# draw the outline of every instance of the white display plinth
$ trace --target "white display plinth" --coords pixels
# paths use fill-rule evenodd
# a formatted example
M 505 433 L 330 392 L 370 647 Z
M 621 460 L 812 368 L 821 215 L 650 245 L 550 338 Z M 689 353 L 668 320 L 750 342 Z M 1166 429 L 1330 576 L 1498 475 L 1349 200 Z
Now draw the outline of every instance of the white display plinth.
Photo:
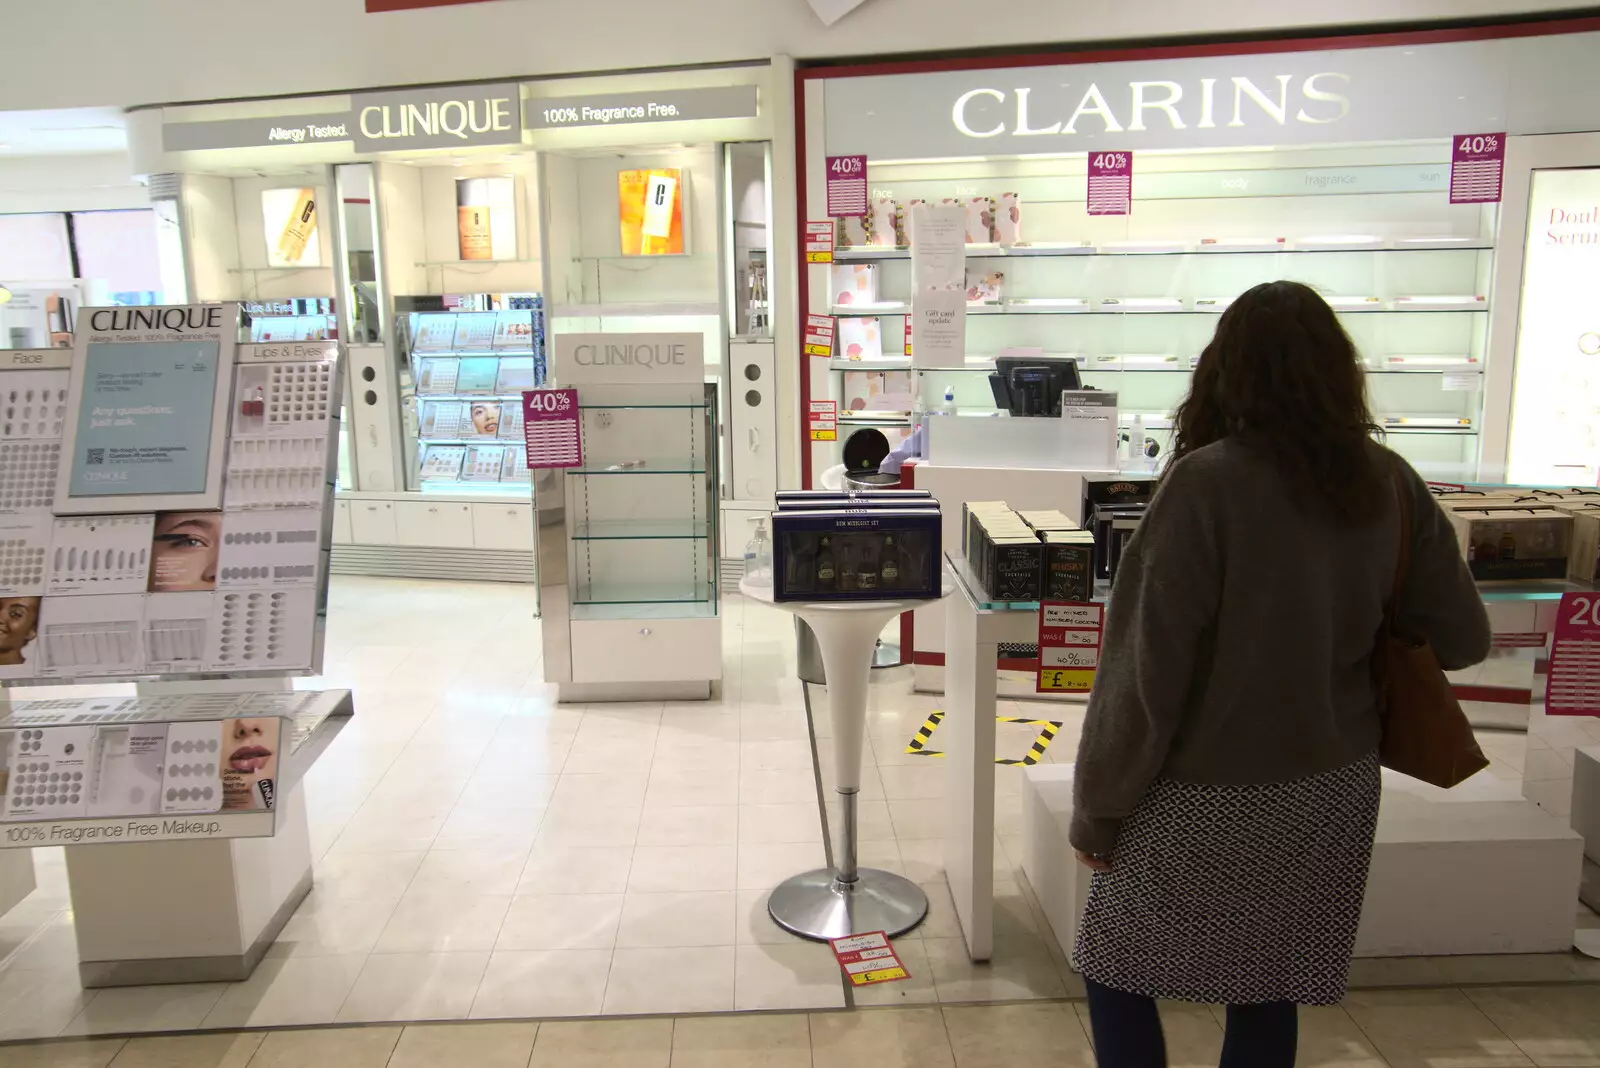
M 799 874 L 776 887 L 769 900 L 769 913 L 780 926 L 803 937 L 822 940 L 878 931 L 894 936 L 914 928 L 927 915 L 927 896 L 913 882 L 886 871 L 856 868 L 856 802 L 859 794 L 868 689 L 876 640 L 886 623 L 906 610 L 928 603 L 928 599 L 824 602 L 775 602 L 772 587 L 753 584 L 747 579 L 740 582 L 740 593 L 752 600 L 795 613 L 811 627 L 820 648 L 826 676 L 835 755 L 836 788 L 841 800 L 841 825 L 836 867 Z
M 1355 947 L 1357 957 L 1429 956 L 1566 952 L 1573 944 L 1573 904 L 1577 895 L 1582 844 L 1575 832 L 1519 795 L 1514 786 L 1482 775 L 1449 792 L 1385 771 L 1382 804 L 1367 893 Z M 1070 958 L 1091 875 L 1077 861 L 1067 838 L 1072 812 L 1072 764 L 1048 764 L 1027 768 L 1024 795 L 1025 846 L 1024 869 L 1062 950 Z

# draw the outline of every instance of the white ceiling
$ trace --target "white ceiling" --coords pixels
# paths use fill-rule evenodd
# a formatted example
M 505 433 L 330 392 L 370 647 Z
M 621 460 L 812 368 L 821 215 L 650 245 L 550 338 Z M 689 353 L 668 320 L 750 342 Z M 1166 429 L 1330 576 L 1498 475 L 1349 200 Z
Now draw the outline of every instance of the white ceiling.
M 123 112 L 117 108 L 75 108 L 70 109 L 27 111 L 0 111 L 0 160 L 15 157 L 90 154 L 124 151 L 128 145 Z

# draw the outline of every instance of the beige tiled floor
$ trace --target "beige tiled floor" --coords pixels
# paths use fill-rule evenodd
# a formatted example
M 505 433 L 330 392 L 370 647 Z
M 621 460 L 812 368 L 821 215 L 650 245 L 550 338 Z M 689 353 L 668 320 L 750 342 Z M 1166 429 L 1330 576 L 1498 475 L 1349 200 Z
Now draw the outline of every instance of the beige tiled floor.
M 201 1029 L 841 1008 L 847 997 L 827 948 L 794 939 L 765 915 L 766 892 L 781 879 L 825 863 L 821 797 L 835 782 L 825 689 L 811 690 L 822 782 L 818 781 L 788 615 L 730 598 L 724 625 L 726 684 L 714 702 L 557 706 L 542 674 L 532 591 L 526 587 L 339 578 L 332 585 L 326 677 L 307 684 L 353 686 L 358 713 L 306 780 L 317 885 L 245 983 L 82 991 L 60 851 L 37 851 L 40 890 L 0 920 L 0 1040 Z M 948 1031 L 963 1065 L 1057 1029 L 1077 1036 L 1075 1018 L 1049 1001 L 1082 991 L 1045 932 L 1020 867 L 1021 771 L 997 768 L 997 955 L 990 965 L 968 961 L 943 874 L 940 814 L 945 761 L 905 751 L 938 699 L 912 694 L 905 670 L 874 673 L 860 808 L 862 863 L 899 872 L 925 886 L 932 904 L 928 921 L 898 942 L 913 979 L 852 993 L 855 1005 L 929 1008 L 889 1018 L 814 1017 L 818 1065 L 849 1048 L 902 1033 L 914 1048 L 931 1020 Z M 1470 1044 L 1460 1068 L 1502 1055 L 1455 1021 L 1492 1018 L 1552 1064 L 1600 1042 L 1583 1024 L 1584 993 L 1545 1000 L 1475 990 L 1423 1012 L 1445 1036 Z M 1357 962 L 1357 977 L 1372 986 L 1600 978 L 1593 963 L 1566 958 Z M 427 1065 L 445 1035 L 504 1051 L 535 1038 L 532 1028 L 473 1026 L 457 1031 L 364 1029 L 359 1064 L 390 1034 L 395 1065 Z M 674 1063 L 718 1063 L 717 1025 L 667 1028 Z M 568 1022 L 543 1029 L 536 1064 L 574 1064 L 581 1027 Z M 1362 1024 L 1402 1062 L 1406 1041 L 1387 1037 L 1398 1010 L 1380 995 Z M 639 1063 L 654 1063 L 659 1026 L 604 1033 Z M 1361 1063 L 1348 1046 L 1357 1025 L 1340 1010 L 1329 1014 L 1328 1063 Z M 1049 706 L 1063 726 L 1045 758 L 1071 760 L 1081 719 L 1070 707 Z M 256 1051 L 215 1040 L 193 1044 L 195 1063 L 241 1063 Z M 999 724 L 999 753 L 1019 757 L 1038 733 L 1037 725 Z M 941 1016 L 938 1007 L 993 1001 L 1042 1003 L 1001 1013 Z M 1178 1015 L 1174 1033 L 1209 1042 L 1208 1016 Z M 259 1063 L 294 1063 L 289 1040 L 267 1040 Z M 118 1064 L 153 1063 L 155 1045 L 131 1042 Z M 1496 741 L 1497 770 L 1515 778 L 1516 747 Z M 1039 715 L 1036 704 L 1007 702 L 1003 715 Z M 769 1060 L 738 1063 L 783 1063 L 793 1049 L 780 1045 Z M 0 1055 L 0 1068 L 24 1055 L 19 1046 Z M 706 1049 L 681 1044 L 704 1033 Z M 999 1027 L 998 1046 L 980 1036 Z
M 1036 1001 L 1012 1004 L 619 1019 L 433 1024 L 52 1041 L 0 1047 L 0 1068 L 459 1068 L 856 1068 L 1013 1068 L 1016 1064 L 1091 1068 L 1094 1062 L 1085 1006 L 1080 1002 Z M 1574 985 L 1561 987 L 1443 988 L 1354 994 L 1344 1006 L 1301 1009 L 1301 1068 L 1504 1068 L 1593 1068 L 1600 1065 L 1600 986 Z M 1164 1005 L 1162 1015 L 1173 1068 L 1202 1068 L 1216 1063 L 1223 1037 L 1224 1013 L 1217 1007 Z

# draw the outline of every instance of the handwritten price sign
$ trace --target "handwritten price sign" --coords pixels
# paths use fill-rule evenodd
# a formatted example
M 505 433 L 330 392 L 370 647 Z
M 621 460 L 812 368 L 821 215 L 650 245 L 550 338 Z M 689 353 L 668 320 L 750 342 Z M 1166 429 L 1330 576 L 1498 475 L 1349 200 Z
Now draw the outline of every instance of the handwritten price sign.
M 1045 601 L 1040 606 L 1038 646 L 1040 659 L 1036 693 L 1088 693 L 1092 686 L 1100 657 L 1103 626 L 1103 605 L 1093 603 Z
M 1127 152 L 1089 153 L 1087 187 L 1087 214 L 1092 215 L 1126 215 L 1131 213 L 1131 192 L 1132 154 Z

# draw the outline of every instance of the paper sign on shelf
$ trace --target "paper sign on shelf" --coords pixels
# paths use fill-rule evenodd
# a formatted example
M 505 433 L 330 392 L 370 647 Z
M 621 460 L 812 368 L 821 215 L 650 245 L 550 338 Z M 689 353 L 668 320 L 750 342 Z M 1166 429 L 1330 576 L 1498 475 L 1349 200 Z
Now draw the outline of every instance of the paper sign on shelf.
M 807 316 L 803 345 L 805 354 L 813 356 L 828 357 L 832 355 L 836 326 L 835 317 L 820 315 Z
M 911 206 L 909 226 L 910 256 L 912 263 L 912 285 L 914 294 L 929 290 L 957 289 L 964 293 L 966 285 L 965 243 L 966 239 L 966 208 L 959 204 L 934 204 L 919 203 Z
M 1589 593 L 1566 593 L 1562 596 L 1555 624 L 1545 698 L 1545 710 L 1548 715 L 1579 716 L 1600 716 L 1600 595 Z
M 1103 605 L 1094 603 L 1045 601 L 1040 606 L 1038 645 L 1040 659 L 1036 693 L 1088 693 L 1091 689 L 1099 662 L 1103 624 Z
M 1115 470 L 1117 466 L 1118 424 L 1117 392 L 1102 390 L 1063 391 L 1060 425 L 1062 449 L 1061 455 L 1067 458 L 1073 466 L 1085 470 Z
M 805 263 L 827 264 L 834 262 L 835 238 L 835 224 L 830 220 L 806 222 Z
M 868 208 L 867 155 L 846 156 L 828 156 L 825 161 L 827 214 L 831 217 L 866 216 Z
M 965 360 L 965 323 L 967 306 L 965 290 L 928 290 L 915 293 L 908 319 L 911 335 L 913 367 L 961 367 Z
M 1131 211 L 1132 152 L 1090 152 L 1088 158 L 1086 203 L 1088 215 L 1128 215 Z
M 1447 371 L 1442 373 L 1442 390 L 1446 392 L 1475 392 L 1479 390 L 1482 382 L 1482 375 L 1475 371 L 1461 371 L 1455 372 Z
M 1505 152 L 1505 132 L 1456 136 L 1452 141 L 1449 203 L 1453 204 L 1496 203 L 1501 200 Z
M 578 392 L 575 388 L 526 390 L 521 395 L 528 469 L 562 468 L 580 466 L 583 460 Z
M 854 986 L 862 986 L 875 983 L 908 979 L 910 975 L 890 944 L 884 931 L 830 940 L 830 944 L 841 967 Z
M 837 441 L 837 403 L 831 400 L 810 402 L 808 417 L 811 441 Z

